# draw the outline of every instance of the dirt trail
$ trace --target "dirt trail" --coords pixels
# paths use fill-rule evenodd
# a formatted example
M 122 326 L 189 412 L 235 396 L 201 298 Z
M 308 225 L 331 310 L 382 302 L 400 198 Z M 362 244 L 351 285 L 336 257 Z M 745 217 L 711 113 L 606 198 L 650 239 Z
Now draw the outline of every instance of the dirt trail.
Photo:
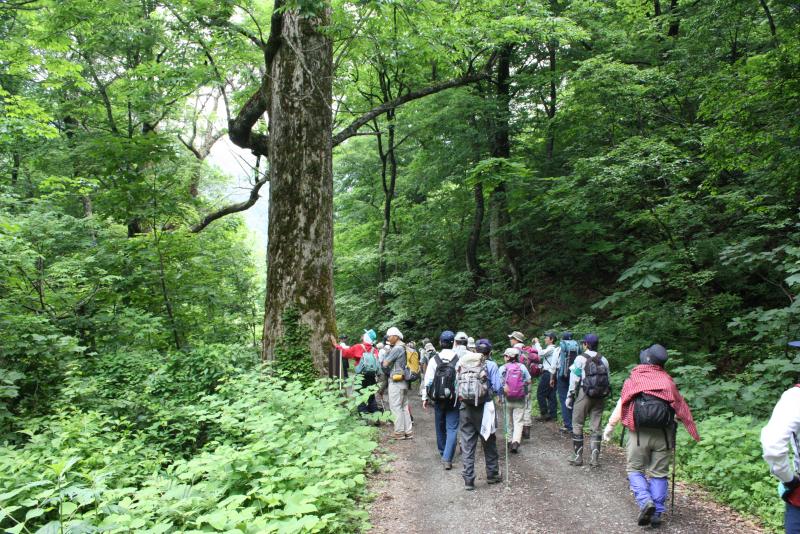
M 624 453 L 619 447 L 605 447 L 600 468 L 572 467 L 567 461 L 571 447 L 569 439 L 560 436 L 554 423 L 534 423 L 531 439 L 524 441 L 519 454 L 509 454 L 510 484 L 487 485 L 482 446 L 478 446 L 476 462 L 476 490 L 471 492 L 463 490 L 460 455 L 455 458 L 453 470 L 444 470 L 436 448 L 432 408 L 425 412 L 417 398 L 412 401 L 415 439 L 396 441 L 387 439 L 389 431 L 385 431 L 383 446 L 393 457 L 390 470 L 376 476 L 370 485 L 377 496 L 370 513 L 374 533 L 423 533 L 474 534 L 543 533 L 552 534 L 657 532 L 649 527 L 638 527 L 635 523 L 637 508 L 628 488 L 624 467 Z M 753 533 L 764 532 L 758 526 L 726 508 L 711 501 L 695 489 L 682 485 L 677 488 L 674 515 L 668 511 L 659 533 Z M 498 433 L 501 469 L 505 470 L 505 453 L 502 447 L 502 428 Z

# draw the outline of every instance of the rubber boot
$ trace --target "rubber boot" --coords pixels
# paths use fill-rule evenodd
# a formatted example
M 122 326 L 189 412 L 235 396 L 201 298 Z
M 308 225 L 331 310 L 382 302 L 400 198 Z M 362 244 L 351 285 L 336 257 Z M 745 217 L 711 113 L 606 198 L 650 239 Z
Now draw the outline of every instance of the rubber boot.
M 602 439 L 602 435 L 595 434 L 591 436 L 590 443 L 591 456 L 590 463 L 590 467 L 599 467 L 600 463 L 599 462 L 601 445 Z
M 530 431 L 531 427 L 529 426 L 523 426 L 522 437 L 524 439 L 530 439 Z
M 580 435 L 573 434 L 572 439 L 574 452 L 572 457 L 569 461 L 570 464 L 576 466 L 583 466 L 583 458 L 584 438 L 582 434 Z
M 668 481 L 666 477 L 661 478 L 651 478 L 649 481 L 650 494 L 655 505 L 655 512 L 658 514 L 663 514 L 666 508 L 665 505 L 667 499 L 668 489 Z

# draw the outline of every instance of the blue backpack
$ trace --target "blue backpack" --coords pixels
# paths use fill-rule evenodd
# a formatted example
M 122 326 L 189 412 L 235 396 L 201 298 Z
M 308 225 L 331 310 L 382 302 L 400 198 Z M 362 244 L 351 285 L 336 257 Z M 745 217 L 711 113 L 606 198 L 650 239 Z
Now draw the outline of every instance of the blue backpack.
M 358 374 L 377 373 L 380 367 L 376 356 L 373 352 L 369 351 L 365 351 L 362 355 L 358 365 L 356 366 L 355 371 Z

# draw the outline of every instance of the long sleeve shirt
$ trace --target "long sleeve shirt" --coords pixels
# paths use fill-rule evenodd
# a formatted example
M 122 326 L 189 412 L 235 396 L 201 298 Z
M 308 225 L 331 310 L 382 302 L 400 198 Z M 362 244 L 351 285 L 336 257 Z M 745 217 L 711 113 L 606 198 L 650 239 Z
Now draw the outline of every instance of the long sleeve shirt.
M 536 346 L 540 358 L 543 366 L 542 370 L 551 373 L 554 377 L 558 368 L 560 348 L 550 343 L 546 348 L 542 349 Z
M 423 380 L 424 387 L 422 388 L 421 397 L 423 401 L 428 399 L 427 389 L 433 382 L 438 364 L 435 357 L 433 357 L 429 360 Z M 456 353 L 451 349 L 442 349 L 438 354 L 443 363 L 448 363 L 456 357 Z
M 772 474 L 783 482 L 790 482 L 800 470 L 800 459 L 798 437 L 800 433 L 800 387 L 793 387 L 782 394 L 781 398 L 775 406 L 770 420 L 761 432 L 761 441 L 764 459 L 770 467 Z M 790 443 L 793 454 L 793 461 L 791 465 L 788 458 L 790 450 Z
M 588 358 L 594 357 L 598 353 L 595 351 L 587 350 L 576 358 L 574 363 L 570 368 L 570 379 L 568 396 L 576 396 L 578 386 L 585 371 L 585 367 L 588 361 Z M 610 368 L 607 359 L 603 356 L 601 356 L 601 360 L 608 370 L 610 375 Z
M 345 345 L 337 345 L 336 348 L 341 351 L 342 357 L 355 360 L 355 364 L 358 365 L 364 353 L 371 352 L 377 354 L 372 345 L 369 345 L 364 343 L 360 343 L 349 347 Z

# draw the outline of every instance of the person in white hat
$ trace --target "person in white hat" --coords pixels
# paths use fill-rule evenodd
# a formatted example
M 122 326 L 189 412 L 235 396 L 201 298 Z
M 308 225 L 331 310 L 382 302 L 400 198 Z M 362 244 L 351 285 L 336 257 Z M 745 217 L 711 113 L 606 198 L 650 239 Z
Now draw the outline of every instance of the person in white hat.
M 408 398 L 409 386 L 405 379 L 405 369 L 407 364 L 406 349 L 403 341 L 403 335 L 397 327 L 390 327 L 386 333 L 389 351 L 382 364 L 384 372 L 388 378 L 388 389 L 390 409 L 393 415 L 395 428 L 393 436 L 394 439 L 413 439 L 411 418 L 408 406 Z

